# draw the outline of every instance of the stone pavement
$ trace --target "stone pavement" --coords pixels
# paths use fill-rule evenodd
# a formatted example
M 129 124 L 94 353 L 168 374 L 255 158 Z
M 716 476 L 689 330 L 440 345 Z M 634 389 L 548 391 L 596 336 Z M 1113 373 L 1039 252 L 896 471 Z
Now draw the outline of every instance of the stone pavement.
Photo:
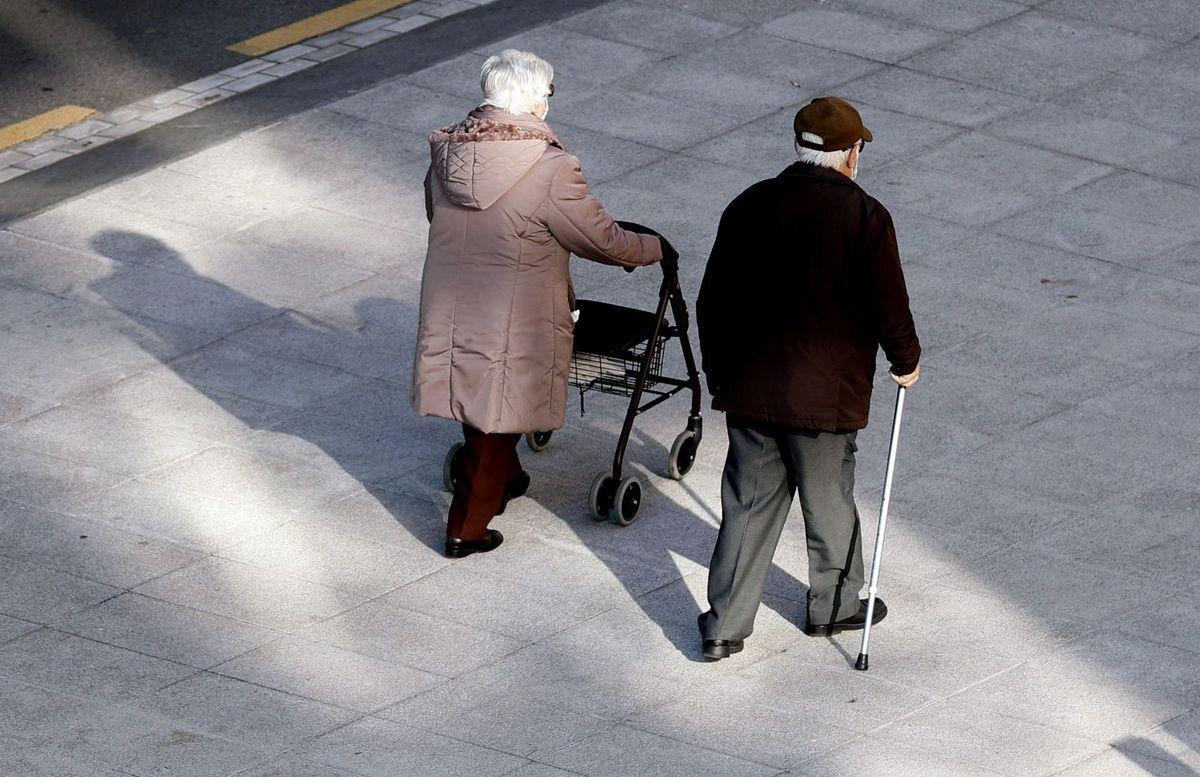
M 1200 219 L 1200 17 L 1189 0 L 1125 3 L 1102 0 L 839 0 L 617 0 L 326 104 L 63 203 L 0 230 L 0 768 L 3 777 L 138 775 L 289 777 L 520 775 L 1194 775 L 1200 767 L 1200 658 L 1195 647 L 1200 501 Z M 743 653 L 715 665 L 700 662 L 695 626 L 719 513 L 722 420 L 711 412 L 698 466 L 681 484 L 664 478 L 667 448 L 687 418 L 682 400 L 639 418 L 629 456 L 647 483 L 643 520 L 627 528 L 591 522 L 585 506 L 588 484 L 612 454 L 622 403 L 596 396 L 540 454 L 523 452 L 535 486 L 495 523 L 509 538 L 497 553 L 449 562 L 438 551 L 448 499 L 439 484 L 442 455 L 457 433 L 451 424 L 412 417 L 407 388 L 425 231 L 420 184 L 428 156 L 422 134 L 472 107 L 482 53 L 511 45 L 538 51 L 558 67 L 551 119 L 612 213 L 659 227 L 682 250 L 684 286 L 693 297 L 721 208 L 742 187 L 790 163 L 790 114 L 812 95 L 834 92 L 856 101 L 877 138 L 864 154 L 860 182 L 893 210 L 926 356 L 924 378 L 910 394 L 881 590 L 893 613 L 875 633 L 869 674 L 851 670 L 857 637 L 804 638 L 804 534 L 797 510 L 785 534 L 758 627 Z M 880 376 L 872 426 L 860 436 L 859 501 L 872 539 L 893 393 Z M 626 274 L 577 262 L 580 294 L 647 307 L 658 289 L 655 269 Z

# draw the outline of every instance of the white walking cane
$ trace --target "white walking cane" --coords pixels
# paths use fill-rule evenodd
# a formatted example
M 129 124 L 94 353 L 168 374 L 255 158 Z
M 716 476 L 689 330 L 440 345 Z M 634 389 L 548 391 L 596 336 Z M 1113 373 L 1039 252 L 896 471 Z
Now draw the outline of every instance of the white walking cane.
M 885 531 L 888 513 L 904 401 L 906 390 L 902 385 L 898 388 L 881 505 L 868 592 L 866 619 L 860 651 L 855 664 L 855 669 L 864 671 L 868 669 L 869 661 L 868 657 L 869 641 L 877 591 L 879 573 L 882 557 Z

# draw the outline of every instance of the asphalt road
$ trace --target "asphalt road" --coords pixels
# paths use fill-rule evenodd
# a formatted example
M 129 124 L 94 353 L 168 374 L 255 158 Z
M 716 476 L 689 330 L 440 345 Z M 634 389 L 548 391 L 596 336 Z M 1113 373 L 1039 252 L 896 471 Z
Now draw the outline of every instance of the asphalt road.
M 247 57 L 225 50 L 228 45 L 342 4 L 344 0 L 107 0 L 0 0 L 0 127 L 66 104 L 82 105 L 104 111 L 241 62 Z

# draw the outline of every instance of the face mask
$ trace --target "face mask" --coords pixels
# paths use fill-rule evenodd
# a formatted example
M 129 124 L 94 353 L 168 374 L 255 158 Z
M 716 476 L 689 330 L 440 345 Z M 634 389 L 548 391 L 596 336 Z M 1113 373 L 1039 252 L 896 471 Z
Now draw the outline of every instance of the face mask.
M 858 174 L 858 166 L 857 162 L 851 170 L 850 178 L 852 181 L 856 179 Z

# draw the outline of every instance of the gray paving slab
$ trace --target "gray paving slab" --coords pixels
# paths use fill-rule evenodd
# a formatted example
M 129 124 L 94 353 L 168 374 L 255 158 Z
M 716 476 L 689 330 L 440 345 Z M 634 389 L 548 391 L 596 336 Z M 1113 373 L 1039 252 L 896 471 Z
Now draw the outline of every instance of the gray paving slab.
M 794 3 L 783 0 L 751 0 L 734 4 L 717 0 L 638 0 L 644 5 L 654 8 L 664 8 L 684 11 L 689 14 L 735 26 L 763 22 L 785 15 L 794 9 Z
M 1029 105 L 1030 99 L 1019 96 L 905 68 L 888 68 L 882 72 L 868 74 L 840 88 L 840 94 L 849 100 L 862 102 L 939 121 L 967 127 L 977 127 L 1017 111 Z
M 455 676 L 488 664 L 523 647 L 524 643 L 502 635 L 405 609 L 396 601 L 395 594 L 386 594 L 349 611 L 303 630 L 298 635 L 303 638 L 339 647 L 443 676 Z
M 669 8 L 653 7 L 626 0 L 620 1 L 572 16 L 560 23 L 563 27 L 590 35 L 665 53 L 678 53 L 698 47 L 736 31 L 738 27 Z
M 89 252 L 124 263 L 151 263 L 165 252 L 186 250 L 220 236 L 221 232 L 204 225 L 191 226 L 166 218 L 144 214 L 124 207 L 119 203 L 109 203 L 90 198 L 82 198 L 9 225 L 8 229 L 16 233 L 77 251 Z
M 73 518 L 66 515 L 37 510 L 0 500 L 0 554 L 7 558 L 40 565 L 126 589 L 186 565 L 200 557 L 197 552 L 115 528 L 100 522 Z
M 64 300 L 8 327 L 6 332 L 7 368 L 0 378 L 0 385 L 6 385 L 20 393 L 30 393 L 56 400 L 115 380 L 211 342 L 215 335 L 102 307 L 82 300 Z
M 18 638 L 39 628 L 38 624 L 5 615 L 0 616 L 0 643 L 5 643 Z
M 763 29 L 770 34 L 859 56 L 881 62 L 896 63 L 946 40 L 949 36 L 924 24 L 916 25 L 892 19 L 830 7 L 810 6 L 763 25 Z
M 848 777 L 865 772 L 894 774 L 898 777 L 985 777 L 1002 773 L 963 761 L 931 753 L 896 741 L 883 741 L 875 737 L 867 737 L 841 748 L 830 754 L 803 764 L 793 769 L 790 773 L 807 777 Z
M 0 391 L 0 425 L 20 420 L 43 411 L 48 408 L 49 403 L 45 400 L 39 400 L 32 397 Z
M 1030 724 L 997 713 L 983 712 L 969 705 L 951 701 L 940 703 L 903 719 L 878 734 L 890 744 L 897 743 L 914 747 L 947 760 L 964 762 L 1008 775 L 1052 773 L 1102 749 L 1102 744 L 1054 729 Z M 957 734 L 952 740 L 944 735 L 949 728 Z
M 253 197 L 274 200 L 282 196 L 308 204 L 330 192 L 359 183 L 365 178 L 381 177 L 380 163 L 388 164 L 416 157 L 427 161 L 428 151 L 420 136 L 400 137 L 384 123 L 362 122 L 335 109 L 305 112 L 231 142 L 172 163 L 167 170 L 188 175 Z M 302 212 L 298 209 L 271 214 L 277 218 L 287 218 Z
M 0 452 L 0 465 L 5 473 L 5 479 L 0 484 L 0 498 L 36 508 L 49 510 L 62 509 L 74 502 L 94 495 L 126 479 L 123 475 L 54 457 L 50 455 L 28 450 L 6 449 Z
M 355 773 L 345 770 L 320 764 L 304 759 L 289 756 L 266 765 L 236 772 L 239 777 L 354 777 Z
M 166 255 L 157 260 L 157 266 L 168 273 L 188 279 L 200 278 L 209 280 L 218 285 L 217 297 L 233 304 L 243 304 L 266 312 L 271 304 L 292 304 L 328 293 L 369 277 L 371 271 L 348 265 L 340 265 L 327 257 L 319 271 L 306 256 L 253 243 L 217 240 L 183 254 Z M 148 297 L 156 296 L 158 283 L 143 292 Z
M 691 697 L 629 719 L 629 727 L 655 734 L 745 760 L 783 769 L 839 747 L 857 737 L 855 730 L 830 724 L 823 720 L 797 716 L 785 711 L 758 705 L 754 695 L 738 687 L 736 680 L 712 682 Z
M 6 582 L 0 589 L 0 612 L 12 617 L 31 622 L 43 624 L 82 610 L 120 594 L 121 589 L 83 578 L 16 560 L 4 562 L 3 571 Z
M 138 593 L 270 628 L 293 630 L 331 617 L 365 601 L 365 597 L 284 575 L 272 574 L 244 564 L 216 558 L 196 564 L 138 587 Z
M 221 342 L 188 354 L 170 363 L 170 370 L 202 391 L 212 390 L 218 393 L 292 407 L 299 407 L 314 399 L 337 391 L 353 383 L 355 378 L 341 371 L 312 363 L 281 358 L 272 354 L 249 349 L 227 342 Z
M 398 606 L 522 641 L 530 642 L 546 637 L 567 627 L 603 613 L 624 598 L 619 591 L 607 587 L 585 588 L 568 592 L 560 589 L 533 587 L 505 576 L 497 577 L 480 572 L 465 564 L 452 564 L 403 587 L 388 597 Z
M 1161 725 L 1135 736 L 1122 739 L 1117 745 L 1121 753 L 1134 763 L 1143 763 L 1142 758 L 1147 756 L 1156 760 L 1145 762 L 1149 765 L 1156 765 L 1158 760 L 1180 763 L 1195 769 L 1197 758 L 1195 747 L 1200 730 L 1197 726 L 1200 718 L 1196 710 L 1192 710 Z
M 720 775 L 734 773 L 744 775 L 776 775 L 779 771 L 776 767 L 732 757 L 711 750 L 620 725 L 613 730 L 597 734 L 588 739 L 559 751 L 542 756 L 541 761 L 573 771 L 596 777 L 609 773 L 611 769 L 633 773 L 650 773 L 664 775 Z
M 371 777 L 386 777 L 404 772 L 441 777 L 445 775 L 503 775 L 528 762 L 518 756 L 466 743 L 442 734 L 433 733 L 377 719 L 364 718 L 323 736 L 301 748 L 300 752 L 326 764 L 353 769 L 354 773 Z
M 10 424 L 0 431 L 0 442 L 15 449 L 37 451 L 62 459 L 127 475 L 135 475 L 196 453 L 208 447 L 211 443 L 191 437 L 178 430 L 149 421 L 126 416 L 102 414 L 76 407 L 60 406 Z
M 755 117 L 742 118 L 721 112 L 713 112 L 684 99 L 673 100 L 649 96 L 634 92 L 617 91 L 602 88 L 595 89 L 566 105 L 555 109 L 555 116 L 568 124 L 578 126 L 658 148 L 677 150 L 709 138 Z M 670 122 L 657 121 L 657 116 L 670 115 L 675 119 Z
M 245 242 L 260 244 L 287 251 L 307 259 L 327 259 L 344 265 L 375 271 L 394 265 L 401 260 L 402 255 L 398 249 L 409 237 L 408 232 L 397 227 L 389 227 L 350 216 L 310 207 L 291 215 L 263 221 L 239 231 L 232 236 L 238 243 Z
M 196 609 L 132 593 L 125 593 L 81 612 L 55 618 L 56 625 L 71 633 L 75 633 L 96 641 L 199 668 L 210 667 L 271 641 L 280 636 L 277 632 Z
M 337 728 L 359 717 L 357 713 L 231 678 L 204 672 L 160 690 L 149 702 L 148 706 L 171 719 L 179 721 L 207 734 L 247 742 L 267 752 L 276 752 Z
M 1085 777 L 1089 775 L 1103 775 L 1107 777 L 1125 777 L 1125 775 L 1152 775 L 1165 777 L 1184 776 L 1194 774 L 1194 767 L 1181 760 L 1170 758 L 1158 758 L 1152 755 L 1137 753 L 1131 753 L 1115 748 L 1111 748 L 1057 773 L 1067 777 Z
M 1132 168 L 1155 176 L 1195 187 L 1200 184 L 1200 141 L 1191 139 L 1163 151 L 1140 156 L 1128 164 Z
M 1120 120 L 1132 115 L 1138 115 L 1143 121 L 1194 138 L 1198 135 L 1194 122 L 1198 114 L 1194 98 L 1195 90 L 1159 74 L 1153 75 L 1138 72 L 1131 68 L 1079 87 L 1059 97 L 1059 101 L 1063 106 L 1090 114 Z
M 338 648 L 289 637 L 284 637 L 214 667 L 211 672 L 352 710 L 374 712 L 420 694 L 445 682 L 443 677 Z
M 536 694 L 515 694 L 458 680 L 445 683 L 378 712 L 378 716 L 409 726 L 459 739 L 505 752 L 535 758 L 557 750 L 612 728 L 612 723 L 599 716 L 575 712 L 546 702 Z
M 1144 7 L 1137 12 L 1122 3 L 1111 0 L 1051 0 L 1041 5 L 1042 10 L 1087 19 L 1096 23 L 1114 26 L 1144 34 L 1156 35 L 1177 40 L 1187 40 L 1194 36 L 1200 28 L 1196 21 L 1186 0 L 1157 0 Z
M 263 532 L 295 517 L 295 510 L 289 505 L 263 500 L 252 502 L 229 502 L 175 489 L 144 480 L 127 480 L 112 488 L 97 490 L 72 500 L 61 508 L 64 513 L 111 524 L 122 529 L 187 547 L 209 552 L 233 544 L 254 534 Z
M 445 565 L 445 560 L 427 548 L 420 554 L 398 554 L 395 547 L 356 537 L 309 522 L 293 521 L 220 551 L 222 557 L 281 574 L 293 575 L 309 581 L 370 597 L 378 595 L 412 582 Z
M 87 697 L 122 702 L 140 698 L 196 673 L 192 667 L 160 659 L 47 628 L 0 646 L 0 672 L 40 686 Z
M 166 168 L 161 168 L 138 177 L 102 189 L 90 196 L 100 202 L 129 209 L 139 213 L 179 222 L 187 225 L 227 231 L 246 226 L 258 220 L 293 212 L 302 204 L 290 198 L 253 196 L 250 192 Z
M 1187 712 L 1190 699 L 1157 697 L 1153 699 L 1132 698 L 1120 685 L 1109 685 L 1103 675 L 1085 668 L 1074 673 L 1045 669 L 1026 664 L 996 675 L 964 691 L 955 698 L 958 703 L 978 709 L 1004 709 L 1006 715 L 1049 728 L 1064 730 L 1095 741 L 1112 742 L 1138 733 Z M 1186 659 L 1187 653 L 1165 650 L 1158 660 L 1168 660 L 1169 656 Z
M 509 48 L 533 51 L 554 64 L 556 93 L 551 106 L 552 112 L 562 104 L 604 85 L 633 75 L 653 66 L 664 54 L 660 51 L 620 42 L 595 30 L 581 27 L 571 29 L 563 25 L 536 28 L 476 50 L 473 54 L 484 56 Z M 451 88 L 445 91 L 476 99 L 481 95 L 478 78 L 473 79 L 469 89 L 461 86 L 462 67 L 468 60 L 459 59 L 456 63 L 457 75 L 445 74 Z M 413 81 L 427 80 L 414 77 Z M 435 66 L 435 71 L 445 66 Z
M 0 280 L 53 294 L 66 294 L 107 276 L 115 263 L 102 257 L 70 252 L 43 241 L 24 237 L 4 228 L 0 233 L 0 246 L 9 260 L 0 265 Z M 63 261 L 63 256 L 71 256 L 71 261 Z
M 66 404 L 89 408 L 99 413 L 127 415 L 167 425 L 190 436 L 217 442 L 231 442 L 256 430 L 270 427 L 292 413 L 291 409 L 234 396 L 213 392 L 212 398 L 196 392 L 191 385 L 168 369 L 159 367 L 141 372 L 110 384 L 68 398 Z
M 199 732 L 183 723 L 167 720 L 132 707 L 83 698 L 6 680 L 4 684 L 7 717 L 0 724 L 21 737 L 21 752 L 29 761 L 51 769 L 48 774 L 62 774 L 82 777 L 110 770 L 113 774 L 148 774 L 167 772 L 195 777 L 223 774 L 262 762 L 265 756 L 259 750 Z M 70 731 L 72 736 L 62 737 L 62 731 Z
M 719 63 L 700 62 L 693 60 L 673 58 L 643 65 L 638 71 L 620 82 L 620 89 L 673 100 L 681 100 L 692 105 L 703 105 L 714 111 L 739 115 L 757 116 L 797 101 L 796 88 L 785 80 L 731 71 Z

